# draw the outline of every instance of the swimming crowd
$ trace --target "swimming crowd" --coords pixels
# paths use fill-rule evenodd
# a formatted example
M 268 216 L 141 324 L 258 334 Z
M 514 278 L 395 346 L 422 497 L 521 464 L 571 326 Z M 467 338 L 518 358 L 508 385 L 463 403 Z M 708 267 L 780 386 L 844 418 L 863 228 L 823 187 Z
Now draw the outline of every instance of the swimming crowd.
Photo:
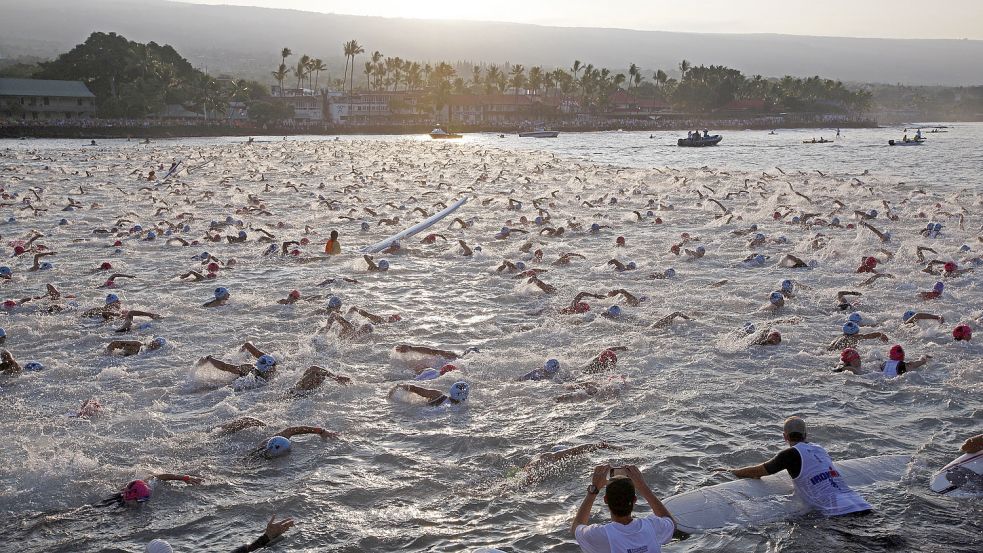
M 359 197 L 362 191 L 384 186 L 426 169 L 398 156 L 361 165 L 345 143 L 314 143 L 314 155 L 351 167 L 322 180 L 270 182 L 258 168 L 204 183 L 197 175 L 221 156 L 242 156 L 242 149 L 262 147 L 250 144 L 197 149 L 176 160 L 168 149 L 153 150 L 150 157 L 120 160 L 112 171 L 130 170 L 128 188 L 98 193 L 116 197 L 117 206 L 92 199 L 99 180 L 88 170 L 68 171 L 38 152 L 34 166 L 10 164 L 0 183 L 10 258 L 0 269 L 4 293 L 0 384 L 5 390 L 26 374 L 46 372 L 45 358 L 22 360 L 16 351 L 28 341 L 45 340 L 31 327 L 38 316 L 78 318 L 91 322 L 83 331 L 99 337 L 108 324 L 120 335 L 104 343 L 105 356 L 146 356 L 174 347 L 166 336 L 148 333 L 166 327 L 168 315 L 141 309 L 138 292 L 125 299 L 128 283 L 151 279 L 177 288 L 212 283 L 210 297 L 188 315 L 220 328 L 223 310 L 236 303 L 236 272 L 273 260 L 268 272 L 310 263 L 357 268 L 316 284 L 326 293 L 285 290 L 268 301 L 282 306 L 307 304 L 314 310 L 307 317 L 322 321 L 318 334 L 333 334 L 341 344 L 378 342 L 380 326 L 387 338 L 400 336 L 404 313 L 373 312 L 352 302 L 367 275 L 384 284 L 405 257 L 432 252 L 484 261 L 491 276 L 533 295 L 554 298 L 526 316 L 556 318 L 576 326 L 602 319 L 657 331 L 699 320 L 703 313 L 675 311 L 647 319 L 639 308 L 651 306 L 651 287 L 673 288 L 713 257 L 729 256 L 733 273 L 769 267 L 785 273 L 772 290 L 739 292 L 760 296 L 760 308 L 724 339 L 743 348 L 777 348 L 787 339 L 779 328 L 800 326 L 802 318 L 786 312 L 804 297 L 827 304 L 823 311 L 842 320 L 827 349 L 831 373 L 878 373 L 890 379 L 931 366 L 932 355 L 909 356 L 921 343 L 891 343 L 891 329 L 931 325 L 950 333 L 955 346 L 970 342 L 982 318 L 965 305 L 958 321 L 947 320 L 931 306 L 973 277 L 982 260 L 974 246 L 949 239 L 949 224 L 965 236 L 970 214 L 955 199 L 945 206 L 918 189 L 899 201 L 884 199 L 860 177 L 837 179 L 835 185 L 849 190 L 858 204 L 803 193 L 789 181 L 809 179 L 779 170 L 741 179 L 722 171 L 701 170 L 719 190 L 672 169 L 652 169 L 667 186 L 660 195 L 638 180 L 606 188 L 593 185 L 606 173 L 616 183 L 619 169 L 577 164 L 575 174 L 560 190 L 534 190 L 529 186 L 565 163 L 553 157 L 522 177 L 488 165 L 481 152 L 468 152 L 471 181 L 450 183 L 442 174 L 461 150 L 438 149 L 437 176 L 413 179 L 420 193 L 376 206 Z M 673 536 L 672 516 L 649 489 L 637 467 L 598 466 L 572 531 L 585 551 L 634 550 L 638 543 L 660 545 Z M 391 383 L 383 394 L 391 401 L 438 410 L 468 405 L 472 384 L 464 363 L 484 348 L 397 343 L 390 355 L 405 368 L 406 381 Z M 793 416 L 782 430 L 791 447 L 765 464 L 730 470 L 737 477 L 758 477 L 787 469 L 799 490 L 820 510 L 831 515 L 870 510 L 865 502 L 829 473 L 832 462 L 823 448 L 806 441 L 805 421 Z M 612 343 L 571 368 L 552 357 L 513 378 L 520 382 L 557 382 L 557 403 L 616 400 L 628 384 L 622 368 L 628 347 Z M 227 360 L 203 351 L 196 366 L 233 375 L 235 390 L 258 394 L 277 375 L 285 356 L 274 346 L 241 339 L 245 360 Z M 386 244 L 373 255 L 342 248 L 342 240 L 361 243 L 376 229 L 397 231 L 446 208 L 455 193 L 483 206 L 482 217 L 454 215 L 412 238 Z M 862 310 L 897 280 L 891 271 L 902 267 L 922 273 L 932 282 L 897 309 L 897 321 L 875 320 Z M 134 507 L 150 501 L 161 483 L 203 484 L 203 475 L 159 473 L 128 482 L 97 506 Z M 856 287 L 821 298 L 796 275 L 824 271 L 823 260 L 856 255 Z M 319 426 L 302 424 L 271 432 L 249 455 L 257 459 L 278 458 L 290 453 L 304 434 L 337 441 L 344 436 Z M 611 290 L 568 291 L 552 282 L 552 274 L 596 262 L 627 283 Z M 532 482 L 547 467 L 573 457 L 619 447 L 605 442 L 561 446 L 538 455 L 522 468 L 522 478 Z M 310 365 L 291 388 L 294 395 L 307 397 L 326 384 L 346 387 L 359 378 L 338 368 Z M 269 206 L 264 196 L 284 196 L 312 196 L 323 227 L 315 228 Z M 674 236 L 661 253 L 634 251 L 621 230 L 628 227 Z M 616 530 L 587 525 L 592 499 L 605 486 Z M 170 276 L 155 274 L 147 248 L 180 253 L 187 262 Z M 261 537 L 235 551 L 253 551 L 275 540 L 295 523 L 273 515 Z M 252 416 L 234 419 L 214 431 L 224 435 L 275 424 Z M 830 252 L 834 236 L 863 236 L 868 252 Z M 106 416 L 108 406 L 89 396 L 73 415 L 83 420 Z M 717 230 L 714 237 L 670 230 L 689 218 Z M 655 509 L 656 519 L 632 519 L 636 491 Z M 50 280 L 61 259 L 80 259 L 88 268 Z M 82 282 L 95 279 L 100 301 L 87 307 Z M 559 248 L 573 238 L 592 244 L 584 253 Z M 745 242 L 741 253 L 714 247 L 724 239 Z M 155 540 L 145 548 L 150 553 L 173 551 L 167 541 Z M 644 258 L 677 260 L 674 267 L 653 268 Z M 900 235 L 918 237 L 914 251 L 899 245 Z M 708 292 L 728 286 L 728 279 L 705 283 Z M 220 209 L 229 214 L 213 220 L 199 216 Z M 887 348 L 884 359 L 865 345 Z M 693 209 L 678 217 L 675 202 Z M 12 295 L 14 287 L 38 292 Z M 785 233 L 805 236 L 799 243 Z

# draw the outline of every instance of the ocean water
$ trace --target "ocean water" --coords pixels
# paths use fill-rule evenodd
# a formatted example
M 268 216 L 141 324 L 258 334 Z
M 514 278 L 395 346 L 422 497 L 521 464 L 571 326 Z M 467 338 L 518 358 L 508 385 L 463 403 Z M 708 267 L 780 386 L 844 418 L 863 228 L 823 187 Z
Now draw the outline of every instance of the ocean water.
M 0 540 L 24 552 L 139 551 L 153 538 L 167 539 L 177 551 L 224 551 L 255 539 L 273 512 L 299 522 L 273 551 L 468 551 L 485 545 L 509 551 L 578 551 L 568 529 L 595 463 L 636 463 L 660 498 L 723 481 L 712 468 L 759 463 L 782 449 L 781 420 L 799 414 L 810 423 L 810 437 L 839 459 L 894 453 L 913 456 L 903 479 L 862 489 L 877 513 L 855 521 L 816 517 L 715 531 L 670 544 L 666 551 L 978 551 L 983 545 L 980 499 L 939 497 L 926 488 L 932 473 L 958 455 L 958 444 L 983 428 L 980 344 L 952 342 L 949 332 L 960 321 L 979 332 L 982 293 L 978 272 L 947 279 L 943 297 L 926 303 L 916 297 L 935 283 L 915 257 L 916 246 L 933 247 L 937 258 L 972 267 L 980 262 L 982 125 L 959 124 L 916 147 L 888 147 L 902 129 L 845 130 L 834 144 L 801 144 L 802 140 L 836 131 L 733 132 L 715 149 L 677 149 L 673 133 L 584 133 L 546 141 L 478 134 L 450 144 L 417 137 L 283 137 L 161 140 L 149 145 L 109 139 L 93 147 L 67 140 L 0 141 L 0 186 L 18 196 L 0 209 L 4 249 L 36 228 L 55 268 L 32 273 L 27 256 L 5 260 L 15 275 L 0 284 L 5 299 L 41 295 L 47 282 L 62 291 L 61 312 L 49 313 L 52 302 L 40 299 L 0 314 L 8 348 L 19 361 L 42 360 L 45 370 L 0 377 L 0 509 L 6 517 Z M 425 384 L 445 391 L 458 378 L 471 383 L 471 397 L 464 405 L 436 409 L 386 398 L 390 389 L 427 361 L 393 353 L 398 342 L 452 349 L 479 347 L 454 373 Z M 105 260 L 136 279 L 120 279 L 115 290 L 126 306 L 163 315 L 127 339 L 167 338 L 167 347 L 127 358 L 104 353 L 119 324 L 90 322 L 81 311 L 103 304 L 105 273 L 94 270 Z M 386 273 L 369 273 L 357 250 L 423 218 L 416 206 L 430 213 L 461 195 L 474 197 L 454 215 L 474 223 L 470 229 L 431 227 L 448 239 L 429 246 L 408 239 Z M 122 232 L 120 253 L 96 229 L 173 220 L 183 212 L 193 230 L 178 236 L 200 240 L 210 222 L 230 216 L 244 221 L 249 241 L 183 247 Z M 333 295 L 378 314 L 400 313 L 402 322 L 377 326 L 368 340 L 350 343 L 322 330 L 324 300 L 277 305 L 295 288 L 305 296 Z M 827 350 L 846 317 L 835 305 L 840 290 L 859 290 L 858 310 L 890 343 L 864 342 L 859 347 L 868 375 L 831 374 L 839 354 Z M 610 346 L 623 346 L 609 397 L 562 404 L 554 399 L 585 378 L 578 368 Z M 239 348 L 246 339 L 278 358 L 278 376 L 258 388 L 197 362 L 205 355 L 247 363 Z M 160 472 L 199 474 L 205 484 L 161 483 L 150 502 L 135 510 L 87 509 L 131 480 Z M 617 289 L 647 297 L 617 320 L 558 314 L 577 292 Z M 280 428 L 304 424 L 341 432 L 341 440 L 296 437 L 292 454 L 274 461 L 251 458 L 248 452 Z M 265 255 L 258 227 L 282 240 L 310 239 L 301 257 L 317 256 L 331 228 L 339 230 L 345 254 L 323 262 Z M 832 215 L 836 210 L 844 224 L 855 221 L 853 210 L 879 210 L 873 226 L 893 233 L 886 245 L 869 231 L 772 220 L 774 210 Z M 602 440 L 620 447 L 573 458 L 528 483 L 515 474 L 539 452 Z M 903 343 L 910 359 L 931 354 L 928 365 L 894 380 L 875 374 L 892 343 Z M 288 392 L 312 363 L 353 377 L 347 388 L 331 382 L 300 399 Z M 189 284 L 177 276 L 202 265 L 192 257 L 204 250 L 239 263 L 211 281 Z M 558 289 L 553 296 L 497 268 L 504 258 L 548 270 L 539 277 Z M 895 276 L 861 288 L 860 258 L 885 248 L 895 256 L 879 268 Z M 765 329 L 775 319 L 784 341 L 777 347 L 751 346 L 738 330 L 747 321 Z M 568 231 L 551 238 L 515 220 L 537 216 L 534 200 Z M 797 293 L 778 314 L 761 309 L 786 277 L 796 282 Z M 136 176 L 179 158 L 186 169 L 164 183 L 149 184 Z M 686 231 L 708 252 L 693 262 L 669 252 Z M 561 361 L 556 381 L 516 382 L 550 357 Z M 261 418 L 269 426 L 223 436 L 215 427 L 241 416 Z M 946 323 L 900 324 L 907 308 L 942 314 Z M 105 412 L 88 420 L 64 416 L 96 396 Z M 783 269 L 775 263 L 786 252 L 817 263 L 812 270 Z M 750 249 L 747 237 L 731 234 L 754 223 L 770 242 Z M 232 290 L 228 306 L 203 309 L 216 285 Z M 676 310 L 692 318 L 662 330 L 650 323 Z M 527 236 L 545 255 L 541 264 L 519 250 Z M 918 232 L 931 220 L 946 225 L 940 237 L 926 238 Z M 618 273 L 605 264 L 611 259 L 637 262 L 638 270 Z M 747 267 L 741 260 L 755 251 L 770 256 L 763 267 Z M 241 211 L 256 193 L 269 215 Z M 494 239 L 501 226 L 514 226 L 531 234 Z M 570 228 L 595 222 L 608 227 L 595 235 Z M 582 254 L 568 265 L 550 264 L 565 252 Z M 647 278 L 670 266 L 678 273 L 672 280 Z M 595 314 L 618 301 L 588 299 Z M 483 250 L 463 257 L 457 239 Z M 25 196 L 45 211 L 21 210 Z M 507 210 L 509 197 L 524 202 L 519 211 Z M 85 207 L 63 212 L 70 196 Z M 319 283 L 352 276 L 360 283 Z M 608 515 L 597 501 L 594 521 Z M 398 215 L 395 227 L 376 224 Z

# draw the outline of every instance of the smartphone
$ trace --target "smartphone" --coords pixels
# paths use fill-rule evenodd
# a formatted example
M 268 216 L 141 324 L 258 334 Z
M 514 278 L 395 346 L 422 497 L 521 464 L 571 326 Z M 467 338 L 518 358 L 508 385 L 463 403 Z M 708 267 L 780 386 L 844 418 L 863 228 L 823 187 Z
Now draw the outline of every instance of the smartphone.
M 614 478 L 627 478 L 629 477 L 627 469 L 624 467 L 611 467 L 609 474 L 609 479 Z

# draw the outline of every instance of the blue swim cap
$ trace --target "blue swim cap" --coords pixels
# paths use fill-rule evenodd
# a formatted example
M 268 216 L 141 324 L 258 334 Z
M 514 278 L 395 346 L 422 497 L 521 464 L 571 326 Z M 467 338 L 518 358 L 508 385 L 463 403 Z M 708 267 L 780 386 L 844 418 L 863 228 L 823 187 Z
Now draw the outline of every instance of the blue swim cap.
M 916 313 L 916 312 L 912 310 L 908 310 L 906 311 L 905 311 L 902 317 L 902 322 L 906 322 L 913 317 Z
M 670 278 L 676 276 L 676 272 L 673 268 L 669 268 L 665 270 L 664 275 L 665 276 Z
M 941 223 L 935 223 L 933 229 L 933 230 L 937 232 L 942 230 L 943 226 Z
M 0 275 L 2 275 L 7 276 L 12 275 L 12 271 L 10 267 L 8 266 L 0 266 Z
M 8 218 L 7 222 L 10 223 L 15 223 L 17 218 L 12 216 Z
M 440 375 L 439 369 L 429 368 L 424 370 L 413 379 L 417 381 L 428 380 L 432 380 L 438 378 Z
M 518 270 L 524 270 L 526 266 L 524 262 L 520 261 L 518 261 L 514 264 Z
M 268 354 L 264 354 L 258 358 L 255 364 L 256 369 L 261 373 L 264 374 L 268 373 L 277 363 L 274 357 Z
M 933 222 L 929 222 L 926 226 L 926 230 L 931 231 L 934 229 L 934 224 Z
M 705 247 L 701 245 L 696 248 L 696 251 L 699 253 L 705 253 Z
M 787 279 L 782 281 L 781 285 L 781 289 L 786 292 L 792 292 L 794 288 L 794 283 L 790 280 Z
M 170 236 L 173 234 L 173 230 L 169 228 L 164 231 L 164 235 L 166 236 Z
M 331 296 L 328 301 L 328 308 L 340 308 L 342 305 L 342 301 L 340 297 L 336 296 Z
M 765 261 L 765 257 L 761 254 L 757 254 L 753 257 L 752 262 L 759 265 L 764 263 Z
M 752 224 L 751 226 L 750 224 L 749 230 L 753 231 L 757 231 L 758 230 L 758 226 L 756 224 Z
M 238 237 L 243 239 L 247 237 L 247 233 L 243 230 L 240 230 L 238 233 Z
M 149 231 L 146 237 L 147 240 L 153 240 L 155 239 L 157 235 L 155 231 Z
M 750 334 L 754 333 L 756 328 L 754 324 L 750 322 L 746 322 L 743 326 L 743 330 L 746 334 Z
M 611 305 L 607 310 L 607 314 L 612 317 L 619 317 L 622 313 L 620 306 L 616 305 Z
M 859 331 L 859 327 L 857 323 L 852 321 L 848 321 L 843 325 L 842 330 L 845 335 L 856 335 Z
M 68 225 L 69 223 L 67 219 L 66 218 L 62 218 L 59 222 L 59 225 Z
M 383 259 L 378 262 L 377 266 L 379 270 L 383 271 L 387 271 L 389 268 L 389 263 L 387 260 Z
M 646 213 L 646 215 L 650 217 L 654 216 L 654 211 L 650 210 L 649 209 Z
M 360 226 L 361 230 L 366 231 L 368 231 L 370 227 L 369 223 L 367 222 L 362 222 Z
M 221 299 L 228 298 L 230 294 L 228 289 L 225 287 L 219 287 L 214 290 L 214 295 L 216 299 Z
M 120 299 L 116 294 L 112 293 L 111 293 L 106 296 L 105 300 L 105 304 L 108 305 L 115 303 L 120 301 Z
M 509 234 L 510 232 L 510 231 L 509 227 L 502 227 L 500 231 L 500 234 Z
M 228 224 L 232 224 L 236 221 L 235 220 L 232 216 L 227 216 L 225 220 L 225 223 Z
M 36 361 L 32 361 L 25 364 L 24 366 L 24 370 L 29 371 L 40 371 L 44 369 L 44 365 L 41 363 Z
M 637 268 L 637 266 L 635 262 L 634 261 L 630 261 L 626 266 L 626 269 L 631 270 L 633 270 Z
M 161 337 L 155 337 L 150 343 L 150 345 L 154 348 L 158 348 L 163 347 L 167 343 L 165 338 Z
M 48 262 L 42 262 L 39 266 L 40 271 L 41 270 L 49 270 L 53 268 L 53 267 L 52 263 Z
M 544 365 L 544 371 L 550 376 L 554 375 L 558 372 L 560 368 L 560 362 L 556 359 L 548 359 Z
M 971 249 L 971 247 L 967 244 L 965 244 L 960 247 L 960 251 L 963 252 L 970 251 Z
M 0 328 L 0 338 L 6 337 L 7 334 L 3 328 Z
M 453 400 L 460 402 L 467 401 L 469 394 L 469 386 L 466 382 L 460 381 L 451 385 L 448 395 Z
M 793 218 L 791 220 L 792 223 L 796 223 L 796 224 L 800 222 L 800 217 L 798 216 L 793 216 Z
M 596 223 L 592 223 L 591 227 L 590 228 L 591 231 L 595 232 L 600 230 L 600 225 Z
M 938 293 L 942 293 L 944 289 L 944 283 L 940 281 L 937 281 L 933 287 L 933 291 L 937 292 Z
M 779 291 L 773 291 L 770 295 L 769 301 L 773 304 L 778 304 L 784 301 L 784 295 Z
M 243 220 L 239 219 L 236 219 L 235 224 L 239 226 L 241 226 L 244 224 Z
M 189 224 L 185 224 L 182 230 L 185 232 L 190 232 L 191 228 Z
M 840 223 L 840 219 L 837 217 L 833 217 L 831 220 L 831 225 L 839 225 Z
M 289 453 L 291 449 L 291 443 L 288 438 L 281 436 L 275 436 L 268 439 L 264 447 L 264 455 L 269 458 L 276 458 Z
M 203 260 L 210 258 L 210 253 L 206 251 L 204 251 L 200 253 L 198 257 Z
M 884 240 L 889 242 L 890 240 L 891 242 L 892 235 L 893 234 L 889 231 L 885 231 L 883 234 Z
M 534 219 L 534 223 L 537 225 L 542 225 L 544 221 L 544 220 L 542 216 L 538 216 Z
M 848 320 L 852 322 L 854 322 L 858 324 L 862 321 L 862 317 L 860 313 L 858 312 L 854 312 L 849 315 Z
M 765 235 L 761 233 L 757 233 L 756 235 L 755 233 L 755 240 L 763 240 L 765 237 Z
M 878 211 L 875 209 L 871 209 L 870 211 L 869 209 L 868 215 L 869 217 L 876 218 L 878 214 Z
M 133 228 L 134 231 L 138 232 L 142 231 L 142 226 L 138 224 L 135 224 Z

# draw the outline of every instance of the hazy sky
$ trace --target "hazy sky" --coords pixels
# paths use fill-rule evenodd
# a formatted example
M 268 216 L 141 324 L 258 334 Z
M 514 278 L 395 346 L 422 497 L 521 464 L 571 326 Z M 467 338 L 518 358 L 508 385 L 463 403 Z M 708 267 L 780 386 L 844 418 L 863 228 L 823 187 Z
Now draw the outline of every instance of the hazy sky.
M 191 3 L 249 5 L 337 13 L 394 17 L 484 20 L 567 26 L 613 27 L 634 29 L 723 33 L 771 33 L 832 36 L 919 38 L 983 39 L 983 0 L 824 0 L 810 1 L 788 0 L 566 0 L 255 0 L 178 0 Z

